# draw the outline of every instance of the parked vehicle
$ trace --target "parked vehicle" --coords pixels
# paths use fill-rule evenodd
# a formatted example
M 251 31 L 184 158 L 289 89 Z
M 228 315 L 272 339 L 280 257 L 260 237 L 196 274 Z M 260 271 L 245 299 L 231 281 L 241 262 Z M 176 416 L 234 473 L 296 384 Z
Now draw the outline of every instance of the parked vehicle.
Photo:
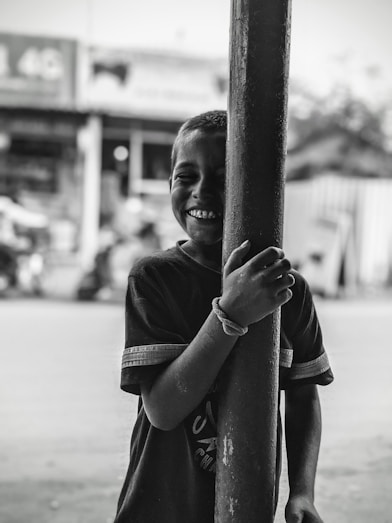
M 24 293 L 38 295 L 42 294 L 42 279 L 44 271 L 44 253 L 47 249 L 48 239 L 48 218 L 40 213 L 28 210 L 24 206 L 7 196 L 0 196 L 0 291 L 4 296 L 11 289 L 16 289 Z
M 5 244 L 0 244 L 0 296 L 6 295 L 9 290 L 15 287 L 17 283 L 18 265 L 17 260 L 17 256 L 15 250 L 11 247 Z

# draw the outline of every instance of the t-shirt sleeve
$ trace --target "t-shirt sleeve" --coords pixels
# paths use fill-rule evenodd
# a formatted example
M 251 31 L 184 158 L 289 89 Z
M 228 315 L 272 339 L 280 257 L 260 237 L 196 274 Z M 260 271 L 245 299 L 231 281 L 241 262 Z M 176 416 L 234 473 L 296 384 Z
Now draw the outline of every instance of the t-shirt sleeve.
M 151 279 L 130 274 L 128 281 L 125 309 L 125 347 L 123 353 L 121 371 L 121 386 L 122 390 L 136 394 L 140 394 L 140 383 L 152 381 L 164 367 L 183 352 L 187 345 L 184 339 L 175 327 L 175 322 L 171 313 L 170 302 L 165 298 L 164 294 Z
M 290 308 L 289 319 L 291 334 L 290 336 L 293 350 L 291 366 L 287 373 L 286 388 L 304 384 L 311 384 L 326 385 L 332 382 L 334 378 L 323 342 L 322 334 L 311 292 L 307 283 L 302 276 L 295 274 L 296 280 L 297 290 Z

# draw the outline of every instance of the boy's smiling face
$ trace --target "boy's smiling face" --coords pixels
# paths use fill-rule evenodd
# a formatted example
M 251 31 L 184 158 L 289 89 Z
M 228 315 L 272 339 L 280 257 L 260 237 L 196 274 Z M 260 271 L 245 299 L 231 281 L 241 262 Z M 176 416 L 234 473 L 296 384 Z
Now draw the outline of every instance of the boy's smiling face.
M 177 146 L 177 152 L 171 180 L 171 199 L 173 212 L 178 222 L 196 246 L 200 248 L 221 244 L 223 229 L 223 220 L 226 136 L 222 133 L 208 133 L 198 130 L 194 130 L 183 135 Z

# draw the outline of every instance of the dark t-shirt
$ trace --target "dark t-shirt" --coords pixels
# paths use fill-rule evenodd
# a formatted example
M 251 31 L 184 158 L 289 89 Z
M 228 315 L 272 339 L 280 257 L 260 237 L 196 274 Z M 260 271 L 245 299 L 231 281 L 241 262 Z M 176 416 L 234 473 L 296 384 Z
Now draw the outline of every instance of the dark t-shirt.
M 174 430 L 162 431 L 152 426 L 146 415 L 140 398 L 137 420 L 132 435 L 129 467 L 119 501 L 116 523 L 213 523 L 216 447 L 216 426 L 217 408 L 216 385 L 214 385 L 199 406 Z M 221 294 L 221 273 L 204 266 L 193 260 L 177 243 L 176 247 L 144 259 L 135 265 L 130 273 L 126 301 L 126 338 L 122 364 L 121 389 L 140 395 L 140 383 L 151 381 L 163 368 L 184 351 L 200 329 L 210 312 L 212 299 Z M 311 295 L 305 280 L 296 272 L 292 299 L 281 308 L 280 388 L 284 389 L 304 383 L 329 384 L 333 378 L 322 342 L 322 337 Z

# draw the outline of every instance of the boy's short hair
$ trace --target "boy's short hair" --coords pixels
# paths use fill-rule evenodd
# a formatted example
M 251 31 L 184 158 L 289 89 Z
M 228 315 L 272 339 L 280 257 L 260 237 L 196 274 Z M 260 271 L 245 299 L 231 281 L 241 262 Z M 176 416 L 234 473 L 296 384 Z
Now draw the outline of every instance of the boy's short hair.
M 172 148 L 171 163 L 171 170 L 173 170 L 176 160 L 178 145 L 181 139 L 187 134 L 197 130 L 207 134 L 220 133 L 227 135 L 227 111 L 223 110 L 213 110 L 211 111 L 205 112 L 190 118 L 181 125 L 176 137 Z

